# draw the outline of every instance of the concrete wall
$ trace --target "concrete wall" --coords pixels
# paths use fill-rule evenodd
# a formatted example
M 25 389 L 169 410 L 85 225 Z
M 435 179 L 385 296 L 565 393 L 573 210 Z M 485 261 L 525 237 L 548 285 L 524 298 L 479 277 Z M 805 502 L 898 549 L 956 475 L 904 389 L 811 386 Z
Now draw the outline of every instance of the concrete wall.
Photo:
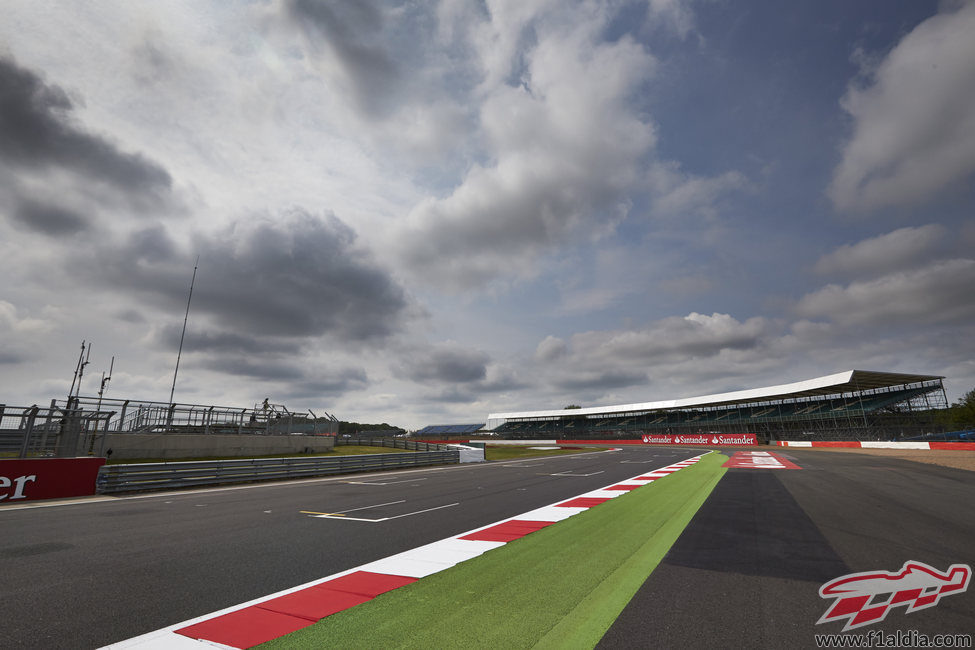
M 112 450 L 110 458 L 114 460 L 121 459 L 151 458 L 166 459 L 204 457 L 244 457 L 279 454 L 326 452 L 334 448 L 335 438 L 331 436 L 289 435 L 212 435 L 156 434 L 137 434 L 109 433 L 103 449 Z

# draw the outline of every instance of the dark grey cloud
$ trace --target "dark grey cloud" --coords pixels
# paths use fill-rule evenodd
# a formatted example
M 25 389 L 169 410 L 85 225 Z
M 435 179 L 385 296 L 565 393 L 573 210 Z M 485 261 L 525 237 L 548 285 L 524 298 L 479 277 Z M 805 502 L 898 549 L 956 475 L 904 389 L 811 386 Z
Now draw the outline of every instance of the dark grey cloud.
M 15 352 L 0 349 L 0 364 L 17 364 L 27 360 L 25 356 Z
M 222 237 L 211 237 L 201 242 L 200 250 L 202 270 L 199 285 L 199 308 L 211 314 L 225 327 L 243 323 L 251 332 L 289 336 L 311 336 L 328 333 L 344 340 L 360 341 L 388 336 L 397 329 L 407 306 L 404 290 L 366 252 L 355 247 L 356 234 L 333 215 L 321 218 L 295 210 L 283 222 L 263 222 L 255 227 L 234 228 Z
M 139 324 L 147 322 L 146 316 L 138 310 L 132 308 L 129 308 L 116 312 L 115 318 L 125 322 Z
M 389 96 L 395 94 L 401 82 L 401 72 L 391 53 L 387 50 L 388 36 L 385 32 L 385 20 L 381 11 L 369 0 L 339 0 L 335 1 L 291 0 L 286 6 L 289 17 L 301 28 L 314 46 L 328 48 L 342 67 L 354 96 L 357 107 L 364 113 L 372 117 L 382 116 L 390 107 Z
M 59 86 L 47 83 L 34 72 L 20 66 L 12 59 L 0 56 L 0 158 L 9 168 L 37 172 L 58 169 L 72 172 L 91 185 L 108 185 L 131 204 L 145 207 L 162 203 L 171 191 L 172 179 L 167 171 L 141 154 L 124 152 L 103 137 L 86 132 L 71 121 L 70 114 L 74 105 L 66 92 Z
M 421 382 L 464 383 L 478 382 L 485 379 L 487 373 L 488 355 L 480 351 L 469 349 L 452 343 L 412 350 L 394 369 L 394 373 L 398 376 Z
M 12 211 L 13 218 L 33 231 L 51 235 L 68 235 L 84 231 L 88 228 L 89 222 L 88 218 L 72 209 L 51 203 L 35 201 L 28 199 L 22 201 Z
M 194 252 L 180 250 L 161 225 L 139 231 L 122 242 L 101 250 L 98 263 L 75 261 L 95 283 L 114 290 L 124 290 L 142 303 L 173 313 L 183 313 L 196 252 L 200 258 L 192 302 L 192 313 L 207 322 L 201 330 L 224 333 L 211 341 L 219 346 L 244 342 L 226 335 L 261 339 L 265 337 L 292 338 L 328 336 L 347 343 L 381 339 L 397 332 L 412 313 L 404 289 L 363 249 L 356 245 L 356 233 L 334 216 L 316 216 L 296 208 L 276 218 L 244 219 L 218 232 L 198 235 L 193 240 Z
M 238 353 L 262 357 L 275 354 L 298 354 L 302 346 L 294 339 L 278 339 L 274 337 L 256 337 L 237 332 L 188 329 L 183 341 L 183 350 L 189 352 Z M 163 326 L 156 330 L 153 339 L 160 348 L 174 350 L 178 348 L 182 332 L 182 325 L 175 323 Z
M 289 397 L 298 400 L 305 400 L 324 397 L 333 397 L 368 387 L 368 378 L 364 368 L 345 368 L 331 369 L 324 373 L 309 372 L 303 380 L 296 382 L 292 382 L 289 386 Z
M 203 359 L 193 362 L 198 368 L 211 370 L 230 375 L 249 377 L 264 380 L 278 380 L 289 381 L 298 380 L 303 378 L 302 366 L 299 360 L 287 361 L 272 361 L 244 356 L 223 356 L 217 358 Z
M 477 396 L 475 392 L 470 391 L 457 387 L 450 387 L 441 391 L 426 396 L 425 399 L 431 403 L 449 403 L 453 404 L 472 403 L 477 400 Z M 474 418 L 482 416 L 479 415 Z
M 490 376 L 485 380 L 476 384 L 478 392 L 494 393 L 518 390 L 530 387 L 528 383 L 519 379 L 515 373 L 502 371 Z
M 581 368 L 578 372 L 569 373 L 556 379 L 553 383 L 559 388 L 569 390 L 600 391 L 648 384 L 648 376 L 646 372 L 637 370 L 614 369 L 602 371 L 589 371 Z
M 135 231 L 128 235 L 127 242 L 121 252 L 132 262 L 146 262 L 155 263 L 176 261 L 178 254 L 178 249 L 163 226 L 159 224 L 154 225 Z

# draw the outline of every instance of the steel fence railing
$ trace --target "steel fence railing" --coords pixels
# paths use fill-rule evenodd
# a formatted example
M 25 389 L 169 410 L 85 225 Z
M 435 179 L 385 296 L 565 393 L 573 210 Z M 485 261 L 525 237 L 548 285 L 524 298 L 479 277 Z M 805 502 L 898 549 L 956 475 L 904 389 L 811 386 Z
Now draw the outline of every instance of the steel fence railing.
M 110 493 L 179 488 L 207 485 L 251 482 L 277 479 L 308 478 L 336 474 L 459 463 L 459 451 L 425 451 L 424 452 L 357 455 L 334 457 L 314 457 L 175 462 L 105 465 L 100 470 L 97 481 L 97 492 Z
M 60 456 L 67 457 L 95 454 L 101 455 L 107 423 L 115 412 L 33 406 L 25 407 L 0 404 L 0 457 L 15 457 L 19 458 Z
M 271 405 L 267 408 L 253 408 L 181 403 L 169 403 L 140 400 L 76 396 L 66 400 L 54 400 L 51 406 L 71 409 L 110 410 L 118 414 L 107 426 L 111 432 L 142 433 L 249 434 L 276 435 L 298 433 L 308 435 L 336 435 L 338 428 L 338 421 L 331 417 L 311 418 L 302 413 L 294 413 L 279 405 Z

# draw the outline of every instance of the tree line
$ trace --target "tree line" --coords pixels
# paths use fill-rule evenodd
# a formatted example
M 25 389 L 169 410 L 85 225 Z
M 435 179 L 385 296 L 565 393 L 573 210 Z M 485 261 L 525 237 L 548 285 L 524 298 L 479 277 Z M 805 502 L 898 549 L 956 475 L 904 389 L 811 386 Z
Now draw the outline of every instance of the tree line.
M 975 389 L 972 389 L 944 411 L 943 416 L 943 423 L 949 430 L 962 430 L 975 428 Z

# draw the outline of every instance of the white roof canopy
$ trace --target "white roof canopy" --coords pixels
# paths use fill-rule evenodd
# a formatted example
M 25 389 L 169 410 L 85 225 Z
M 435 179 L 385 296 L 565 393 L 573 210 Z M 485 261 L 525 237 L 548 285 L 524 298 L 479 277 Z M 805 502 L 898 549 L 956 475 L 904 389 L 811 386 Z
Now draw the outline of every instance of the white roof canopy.
M 493 421 L 545 418 L 554 418 L 564 416 L 604 415 L 695 407 L 707 407 L 781 399 L 796 398 L 838 394 L 927 382 L 944 379 L 940 376 L 855 370 L 850 370 L 831 375 L 787 384 L 695 397 L 620 405 L 583 408 L 489 414 L 488 419 L 489 428 Z

